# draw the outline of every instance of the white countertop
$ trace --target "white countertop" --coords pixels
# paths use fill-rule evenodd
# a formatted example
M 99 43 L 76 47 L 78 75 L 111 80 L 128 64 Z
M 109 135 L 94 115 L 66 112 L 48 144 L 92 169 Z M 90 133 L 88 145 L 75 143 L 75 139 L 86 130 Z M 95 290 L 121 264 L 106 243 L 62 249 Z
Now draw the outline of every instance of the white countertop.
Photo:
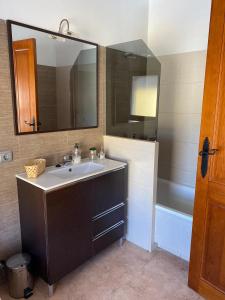
M 96 159 L 98 160 L 94 160 L 94 162 L 103 166 L 104 167 L 100 170 L 91 172 L 87 174 L 83 175 L 74 175 L 73 177 L 67 178 L 61 178 L 55 175 L 52 171 L 66 169 L 64 168 L 72 167 L 70 168 L 76 167 L 76 165 L 69 165 L 63 166 L 59 168 L 58 168 L 54 166 L 46 168 L 45 172 L 40 175 L 36 178 L 32 179 L 27 177 L 26 173 L 18 174 L 17 173 L 16 177 L 29 183 L 45 191 L 49 191 L 65 185 L 73 183 L 79 181 L 81 181 L 90 177 L 96 176 L 116 170 L 124 168 L 126 165 L 126 163 L 113 160 L 109 159 Z M 84 158 L 77 166 L 89 161 L 91 160 L 85 159 Z

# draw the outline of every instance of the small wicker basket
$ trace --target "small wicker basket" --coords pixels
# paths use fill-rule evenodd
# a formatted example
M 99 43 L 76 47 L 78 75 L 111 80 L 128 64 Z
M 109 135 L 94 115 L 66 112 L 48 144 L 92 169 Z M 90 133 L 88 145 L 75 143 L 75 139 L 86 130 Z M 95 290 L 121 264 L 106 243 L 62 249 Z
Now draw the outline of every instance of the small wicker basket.
M 27 177 L 30 178 L 37 178 L 40 174 L 44 172 L 46 167 L 46 160 L 44 159 L 36 159 L 31 162 L 30 163 L 29 165 L 25 165 L 24 167 L 26 171 Z

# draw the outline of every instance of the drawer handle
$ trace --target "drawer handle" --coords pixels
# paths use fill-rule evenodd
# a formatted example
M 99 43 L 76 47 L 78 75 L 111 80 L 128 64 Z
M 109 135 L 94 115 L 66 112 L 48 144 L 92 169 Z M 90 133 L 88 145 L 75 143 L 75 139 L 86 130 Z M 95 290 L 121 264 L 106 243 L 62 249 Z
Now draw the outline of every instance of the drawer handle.
M 123 202 L 119 204 L 101 213 L 97 215 L 92 218 L 92 221 L 95 221 L 104 216 L 118 209 L 119 208 L 123 207 L 124 205 L 125 207 L 125 203 Z
M 124 220 L 121 220 L 121 221 L 112 226 L 100 233 L 94 237 L 92 241 L 95 241 L 108 233 L 120 226 L 125 223 Z

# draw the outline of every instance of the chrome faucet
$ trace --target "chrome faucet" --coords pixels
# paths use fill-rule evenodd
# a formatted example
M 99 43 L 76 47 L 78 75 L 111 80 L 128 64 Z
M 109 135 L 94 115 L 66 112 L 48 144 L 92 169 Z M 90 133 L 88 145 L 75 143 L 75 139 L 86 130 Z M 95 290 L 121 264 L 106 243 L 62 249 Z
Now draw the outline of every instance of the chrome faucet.
M 64 165 L 68 164 L 72 162 L 72 155 L 65 155 L 63 156 L 63 160 L 62 164 Z

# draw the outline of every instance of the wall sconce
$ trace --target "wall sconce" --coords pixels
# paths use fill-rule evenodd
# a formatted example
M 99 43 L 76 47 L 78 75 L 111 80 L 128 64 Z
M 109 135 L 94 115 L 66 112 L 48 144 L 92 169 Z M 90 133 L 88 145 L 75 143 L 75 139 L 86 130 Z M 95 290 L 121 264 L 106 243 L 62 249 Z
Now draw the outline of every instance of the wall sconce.
M 68 19 L 65 18 L 61 20 L 59 26 L 58 33 L 70 36 L 72 36 L 73 32 L 70 29 L 70 25 Z M 62 38 L 60 38 L 57 36 L 53 35 L 49 35 L 50 38 L 55 40 L 58 39 L 58 40 L 62 40 Z M 66 29 L 64 29 L 64 27 L 66 24 Z
M 70 35 L 70 36 L 72 35 L 72 31 L 70 31 L 70 25 L 68 19 L 64 18 L 65 19 L 62 19 L 60 23 L 58 32 L 62 34 Z M 64 24 L 66 24 L 66 31 L 63 30 Z

